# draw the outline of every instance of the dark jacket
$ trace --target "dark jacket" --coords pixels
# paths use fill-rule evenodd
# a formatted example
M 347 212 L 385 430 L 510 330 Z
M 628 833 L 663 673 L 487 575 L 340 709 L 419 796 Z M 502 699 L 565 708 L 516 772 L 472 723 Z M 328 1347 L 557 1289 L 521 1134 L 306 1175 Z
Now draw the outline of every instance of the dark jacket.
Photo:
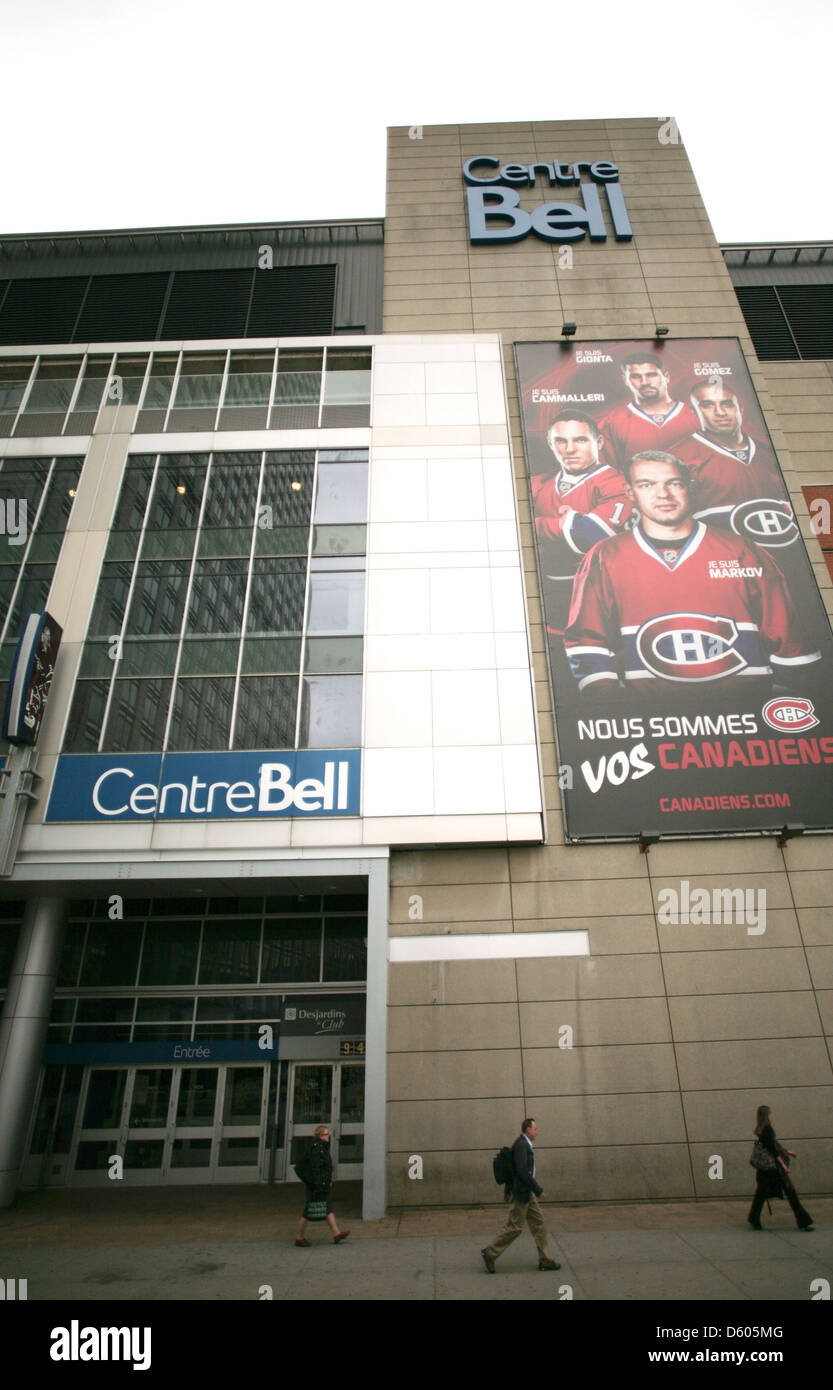
M 784 1195 L 782 1179 L 784 1175 L 781 1165 L 776 1162 L 780 1156 L 788 1163 L 788 1153 L 778 1142 L 772 1126 L 767 1124 L 759 1136 L 762 1146 L 771 1154 L 777 1165 L 775 1169 L 764 1170 L 756 1169 L 757 1191 L 767 1198 L 780 1198 Z
M 523 1205 L 528 1204 L 532 1194 L 540 1196 L 543 1190 L 533 1177 L 534 1159 L 532 1146 L 522 1133 L 513 1144 L 512 1155 L 514 1170 L 514 1175 L 511 1187 L 512 1196 Z
M 312 1143 L 308 1153 L 309 1190 L 320 1199 L 324 1198 L 331 1188 L 333 1168 L 329 1145 L 317 1137 Z

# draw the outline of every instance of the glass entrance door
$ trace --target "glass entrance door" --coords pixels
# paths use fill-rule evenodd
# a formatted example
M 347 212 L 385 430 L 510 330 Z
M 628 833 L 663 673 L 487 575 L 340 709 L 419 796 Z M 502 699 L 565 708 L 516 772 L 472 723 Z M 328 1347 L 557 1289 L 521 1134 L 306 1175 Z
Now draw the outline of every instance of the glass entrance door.
M 180 1067 L 87 1067 L 69 1166 L 70 1185 L 100 1185 L 115 1155 L 123 1159 L 123 1179 L 134 1186 L 165 1182 L 184 1184 L 219 1182 L 223 1183 L 259 1181 L 263 1174 L 268 1089 L 266 1064 Z
M 291 1107 L 288 1128 L 286 1181 L 299 1182 L 294 1167 L 313 1139 L 316 1126 L 323 1123 L 330 1129 L 334 1179 L 341 1180 L 359 1178 L 363 1175 L 364 1063 L 294 1063 L 290 1080 Z

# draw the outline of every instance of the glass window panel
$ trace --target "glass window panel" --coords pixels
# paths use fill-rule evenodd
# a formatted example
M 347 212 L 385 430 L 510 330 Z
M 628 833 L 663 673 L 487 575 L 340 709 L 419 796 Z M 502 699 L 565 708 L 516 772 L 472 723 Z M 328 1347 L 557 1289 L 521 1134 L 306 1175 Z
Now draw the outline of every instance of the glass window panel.
M 351 372 L 359 370 L 370 371 L 372 362 L 372 353 L 370 348 L 329 348 L 327 358 L 327 372 Z
M 340 352 L 329 352 L 324 390 L 324 405 L 346 405 L 367 404 L 370 399 L 370 353 L 349 354 Z
M 218 1081 L 218 1068 L 195 1067 L 182 1069 L 176 1117 L 177 1125 L 207 1126 L 213 1123 Z
M 362 1123 L 364 1119 L 364 1092 L 365 1070 L 364 1066 L 341 1066 L 341 1076 L 340 1116 L 342 1123 Z
M 194 1025 L 194 1041 L 259 1041 L 261 1024 L 238 1021 L 234 1023 L 221 1023 L 217 1022 Z
M 282 913 L 290 915 L 299 915 L 309 913 L 321 913 L 321 897 L 317 894 L 307 894 L 285 895 L 280 894 L 267 896 L 265 900 L 265 911 L 272 913 Z
M 321 977 L 321 944 L 322 932 L 320 920 L 312 919 L 273 918 L 264 920 L 263 955 L 261 977 L 263 983 L 292 982 L 318 982 Z
M 69 923 L 65 928 L 63 944 L 59 968 L 56 983 L 58 987 L 74 987 L 77 982 L 86 928 L 86 923 Z
M 202 525 L 208 527 L 244 527 L 250 529 L 254 521 L 261 462 L 260 452 L 215 454 L 210 473 Z
M 242 632 L 248 562 L 241 558 L 199 559 L 194 563 L 192 583 L 186 622 L 186 633 L 207 633 L 228 635 Z
M 17 638 L 20 634 L 26 614 L 33 611 L 39 611 L 46 607 L 54 572 L 54 564 L 26 563 L 23 567 L 19 583 L 9 613 L 7 635 Z
M 243 650 L 242 674 L 281 673 L 297 673 L 300 667 L 301 643 L 299 639 L 245 639 Z
M 166 409 L 170 399 L 178 358 L 178 354 L 154 354 L 143 405 L 143 409 Z
M 53 1143 L 53 1154 L 68 1153 L 72 1140 L 84 1068 L 79 1065 L 66 1066 L 64 1086 L 59 1108 Z
M 125 1170 L 136 1170 L 161 1169 L 164 1146 L 164 1140 L 159 1139 L 151 1140 L 128 1140 L 125 1146 L 124 1163 Z
M 349 638 L 314 638 L 307 641 L 305 656 L 305 670 L 310 673 L 320 673 L 345 672 L 350 673 L 361 672 L 363 668 L 363 639 L 359 637 Z
M 81 1023 L 115 1023 L 132 1022 L 133 1017 L 134 999 L 128 996 L 117 996 L 91 999 L 83 998 L 78 1000 L 77 1015 L 76 1022 Z
M 260 1142 L 258 1138 L 223 1138 L 219 1144 L 218 1166 L 223 1167 L 233 1167 L 252 1166 L 257 1164 L 258 1160 Z
M 308 548 L 309 534 L 307 527 L 280 527 L 256 527 L 255 549 L 257 555 L 285 555 L 306 556 Z
M 64 739 L 63 751 L 79 753 L 97 751 L 102 729 L 110 683 L 109 678 L 97 680 L 79 680 L 76 684 Z
M 265 1070 L 263 1066 L 235 1067 L 227 1069 L 223 1115 L 224 1126 L 239 1125 L 257 1125 L 260 1120 L 263 1085 Z
M 296 1067 L 293 1102 L 293 1119 L 295 1124 L 308 1124 L 329 1123 L 332 1115 L 333 1083 L 333 1065 L 303 1065 Z
M 46 1065 L 44 1077 L 29 1153 L 38 1156 L 44 1152 L 56 1113 L 64 1067 Z
M 341 463 L 326 463 L 319 461 L 317 492 L 314 518 L 316 523 L 364 523 L 367 516 L 367 494 L 368 464 L 363 462 Z
M 63 535 L 71 512 L 84 459 L 78 457 L 56 460 L 42 510 L 38 519 L 38 535 L 49 532 Z
M 266 454 L 261 501 L 257 521 L 259 531 L 285 527 L 300 527 L 306 535 L 309 526 L 314 478 L 314 453 L 310 451 L 275 451 Z
M 45 412 L 54 413 L 65 413 L 69 406 L 81 365 L 81 358 L 76 359 L 42 359 L 25 408 L 25 413 Z
M 73 411 L 82 411 L 97 412 L 103 395 L 105 384 L 110 374 L 111 356 L 105 358 L 88 358 L 76 398 L 73 407 Z
M 51 1023 L 71 1023 L 73 1020 L 76 1003 L 75 999 L 63 999 L 53 998 L 50 1020 Z
M 147 354 L 136 356 L 119 354 L 117 358 L 114 373 L 120 380 L 121 398 L 119 403 L 125 405 L 134 405 L 138 403 L 147 367 L 148 359 Z M 108 392 L 108 404 L 111 399 L 118 401 L 119 397 Z
M 88 1089 L 82 1124 L 83 1129 L 106 1129 L 119 1127 L 120 1123 L 127 1073 L 124 1069 L 95 1069 L 90 1072 Z
M 366 920 L 362 918 L 343 920 L 327 918 L 325 922 L 323 979 L 328 981 L 365 980 L 367 971 L 367 929 Z
M 194 531 L 198 524 L 207 469 L 207 455 L 193 454 L 164 455 L 160 458 L 156 481 L 147 521 L 148 530 L 166 532 L 171 530 Z
M 125 632 L 132 635 L 178 635 L 182 624 L 188 581 L 189 565 L 185 560 L 141 560 L 136 567 L 136 579 Z
M 326 633 L 335 635 L 362 634 L 364 626 L 364 600 L 365 578 L 363 571 L 313 571 L 310 575 L 310 597 L 307 630 L 309 634 Z
M 84 1141 L 80 1142 L 77 1150 L 75 1167 L 76 1171 L 97 1171 L 106 1170 L 109 1166 L 109 1158 L 112 1151 L 113 1139 L 108 1140 Z
M 338 748 L 359 747 L 361 742 L 362 677 L 358 675 L 343 676 L 304 676 L 303 681 L 299 746 L 313 748 Z
M 176 1169 L 203 1168 L 210 1166 L 210 1161 L 212 1140 L 210 1138 L 202 1139 L 187 1138 L 174 1140 L 171 1153 L 171 1167 Z
M 9 610 L 17 581 L 19 572 L 18 567 L 13 565 L 0 565 L 0 629 L 4 622 Z M 10 674 L 11 661 L 3 672 L 4 678 Z
M 0 363 L 0 413 L 16 413 L 25 390 L 33 365 L 34 359 L 7 361 Z
M 135 751 L 158 751 L 162 747 L 172 682 L 165 679 L 130 679 L 116 679 L 104 741 L 104 751 L 120 752 Z
M 236 639 L 226 640 L 213 636 L 204 636 L 199 638 L 186 638 L 182 646 L 180 669 L 180 676 L 199 675 L 236 675 L 240 641 Z
M 143 985 L 193 985 L 195 980 L 200 931 L 200 921 L 166 921 L 158 919 L 147 923 L 139 981 Z M 153 1008 L 149 1010 L 143 1006 L 151 1001 L 143 1001 L 136 1016 L 143 1019 L 185 1020 L 191 1018 L 191 1002 L 185 1000 L 174 1009 L 171 1001 L 152 1001 Z
M 216 406 L 219 402 L 225 364 L 225 353 L 202 355 L 186 353 L 183 358 L 174 404 L 174 408 L 202 408 Z
M 192 1030 L 190 1024 L 135 1025 L 133 1032 L 133 1041 L 190 1041 Z
M 272 352 L 253 354 L 232 351 L 224 401 L 224 407 L 237 406 L 260 406 L 269 404 L 274 354 Z
M 234 677 L 204 677 L 177 681 L 172 719 L 168 739 L 168 749 L 176 751 L 197 750 L 222 750 L 228 748 L 234 693 Z
M 323 350 L 302 351 L 280 350 L 278 356 L 278 362 L 275 393 L 275 405 L 318 405 L 319 400 L 323 358 Z
M 136 1070 L 130 1110 L 129 1123 L 130 1128 L 156 1128 L 166 1126 L 173 1074 L 172 1068 L 141 1068 Z
M 200 984 L 234 984 L 256 983 L 260 937 L 260 920 L 233 920 L 212 922 L 205 925 L 199 980 Z
M 313 533 L 312 556 L 317 557 L 364 556 L 366 552 L 366 526 L 353 524 L 341 526 L 334 525 L 316 526 Z
M 136 982 L 136 973 L 143 927 L 139 925 L 134 926 L 121 922 L 116 929 L 112 923 L 89 923 L 87 940 L 80 982 L 82 986 L 133 986 Z
M 327 894 L 324 905 L 329 918 L 329 914 L 346 912 L 367 914 L 367 892 Z
M 137 1002 L 136 1015 L 136 1023 L 155 1022 L 190 1022 L 193 1016 L 193 999 L 167 998 L 139 998 Z M 159 983 L 158 979 L 145 979 L 145 962 L 147 958 L 147 935 L 139 984 Z M 193 972 L 190 979 L 185 971 L 185 978 L 167 980 L 163 983 L 178 984 L 193 983 Z M 169 928 L 165 936 L 169 936 L 174 924 L 167 924 Z M 149 923 L 148 934 L 154 928 Z
M 118 1025 L 109 1025 L 97 1024 L 95 1025 L 75 1025 L 73 1039 L 74 1043 L 101 1043 L 126 1042 L 130 1041 L 131 1028 L 130 1024 Z
M 121 658 L 118 664 L 118 675 L 123 676 L 173 675 L 175 669 L 177 649 L 176 639 L 157 640 L 133 638 L 125 640 L 122 645 Z M 109 652 L 109 646 L 104 650 Z
M 132 565 L 127 562 L 103 562 L 87 637 L 118 635 L 122 627 L 132 574 Z
M 338 1144 L 338 1157 L 339 1165 L 356 1164 L 363 1163 L 364 1136 L 360 1134 L 347 1135 L 340 1134 Z
M 261 1019 L 272 1021 L 280 1016 L 282 1004 L 281 995 L 269 995 L 237 996 L 228 996 L 208 996 L 199 998 L 197 1002 L 197 1020 L 201 1022 L 215 1020 Z
M 17 515 L 17 507 L 25 501 L 28 528 L 33 526 L 38 506 L 49 471 L 51 460 L 46 458 L 25 459 L 27 460 L 8 459 L 4 460 L 0 472 L 0 497 L 8 509 L 9 503 L 13 503 Z M 7 558 L 20 558 L 12 555 Z
M 141 529 L 151 485 L 155 463 L 155 455 L 130 455 L 128 459 L 113 523 L 112 530 L 129 532 L 138 534 Z
M 294 748 L 298 692 L 298 678 L 294 676 L 242 677 L 240 683 L 233 746 L 238 749 L 261 749 L 270 750 Z
M 247 632 L 266 636 L 281 633 L 300 635 L 302 628 L 306 581 L 306 563 L 298 559 L 274 557 L 253 560 L 247 627 Z

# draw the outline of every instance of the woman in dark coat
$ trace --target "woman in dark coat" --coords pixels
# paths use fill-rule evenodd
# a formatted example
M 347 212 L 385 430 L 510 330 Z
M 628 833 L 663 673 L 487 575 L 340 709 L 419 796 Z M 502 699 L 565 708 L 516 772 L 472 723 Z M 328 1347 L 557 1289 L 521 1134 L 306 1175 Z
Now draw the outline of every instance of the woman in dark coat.
M 315 1135 L 307 1156 L 306 1201 L 299 1225 L 298 1235 L 295 1241 L 296 1246 L 308 1247 L 310 1243 L 305 1237 L 307 1222 L 326 1220 L 333 1233 L 335 1245 L 344 1240 L 351 1233 L 339 1229 L 329 1201 L 333 1168 L 330 1152 L 330 1133 L 327 1125 L 318 1125 L 314 1131 Z
M 773 1162 L 767 1168 L 756 1167 L 757 1187 L 747 1219 L 754 1230 L 761 1230 L 760 1217 L 765 1200 L 786 1196 L 796 1219 L 798 1229 L 804 1231 L 814 1230 L 811 1216 L 801 1205 L 788 1173 L 788 1158 L 797 1156 L 791 1151 L 787 1151 L 778 1143 L 772 1124 L 772 1112 L 768 1106 L 763 1105 L 758 1107 L 756 1124 L 754 1132 L 761 1145 Z

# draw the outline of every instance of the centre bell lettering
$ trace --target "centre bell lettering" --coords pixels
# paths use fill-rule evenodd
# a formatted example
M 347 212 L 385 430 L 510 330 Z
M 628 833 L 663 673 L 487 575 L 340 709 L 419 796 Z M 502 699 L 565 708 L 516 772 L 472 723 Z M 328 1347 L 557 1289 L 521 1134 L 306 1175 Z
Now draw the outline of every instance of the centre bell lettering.
M 552 163 L 508 164 L 501 166 L 494 156 L 479 155 L 467 160 L 463 167 L 463 177 L 466 184 L 470 239 L 473 244 L 509 243 L 522 240 L 531 232 L 545 241 L 560 243 L 578 240 L 589 234 L 590 241 L 605 241 L 607 233 L 598 185 L 603 185 L 616 240 L 631 241 L 633 234 L 620 184 L 618 166 L 606 161 L 579 161 L 570 165 L 553 158 Z M 552 202 L 541 204 L 530 212 L 521 209 L 518 187 L 534 185 L 540 172 L 551 185 L 577 186 L 582 202 Z M 582 182 L 582 170 L 587 170 L 592 182 Z

